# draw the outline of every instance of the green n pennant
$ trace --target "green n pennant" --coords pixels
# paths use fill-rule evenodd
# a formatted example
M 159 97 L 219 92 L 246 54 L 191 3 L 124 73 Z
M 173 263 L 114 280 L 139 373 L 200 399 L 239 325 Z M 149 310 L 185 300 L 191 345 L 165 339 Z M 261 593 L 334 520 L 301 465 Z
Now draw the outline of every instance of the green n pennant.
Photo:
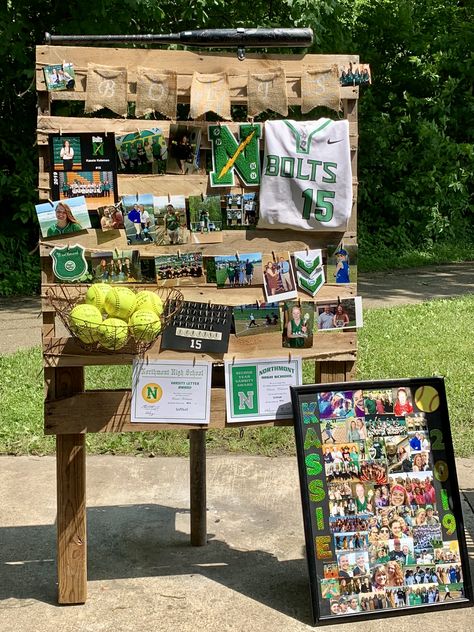
M 260 163 L 260 140 L 262 132 L 261 124 L 253 124 L 247 123 L 239 125 L 239 142 L 235 137 L 228 125 L 208 125 L 208 137 L 211 145 L 213 169 L 210 173 L 210 186 L 215 187 L 224 187 L 235 186 L 235 170 L 245 186 L 259 186 L 261 174 Z

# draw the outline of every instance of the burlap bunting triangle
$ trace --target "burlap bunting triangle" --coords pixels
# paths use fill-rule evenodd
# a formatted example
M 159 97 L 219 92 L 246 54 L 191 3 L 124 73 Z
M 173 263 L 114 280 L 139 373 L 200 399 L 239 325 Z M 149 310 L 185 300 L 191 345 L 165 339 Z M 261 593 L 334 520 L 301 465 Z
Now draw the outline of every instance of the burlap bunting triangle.
M 257 115 L 266 110 L 271 110 L 278 113 L 283 116 L 287 116 L 288 112 L 288 101 L 286 85 L 286 78 L 284 69 L 281 67 L 265 73 L 249 73 L 248 78 L 248 116 L 252 117 Z
M 202 116 L 207 112 L 211 111 L 215 113 L 225 120 L 231 120 L 231 111 L 230 90 L 227 75 L 226 73 L 204 74 L 194 72 L 191 86 L 190 107 L 190 118 L 196 119 Z
M 103 108 L 107 108 L 119 115 L 125 117 L 127 116 L 127 69 L 124 67 L 113 67 L 89 63 L 87 77 L 87 95 L 85 105 L 85 113 L 92 113 Z
M 152 113 L 156 111 L 171 119 L 175 118 L 177 107 L 177 76 L 176 72 L 160 73 L 153 69 L 142 67 L 137 67 L 137 87 L 136 108 L 135 113 L 137 117 Z
M 306 113 L 319 106 L 324 106 L 338 112 L 341 108 L 341 102 L 339 74 L 337 64 L 330 67 L 322 68 L 303 68 L 301 83 L 301 90 L 302 104 L 301 109 L 302 113 Z

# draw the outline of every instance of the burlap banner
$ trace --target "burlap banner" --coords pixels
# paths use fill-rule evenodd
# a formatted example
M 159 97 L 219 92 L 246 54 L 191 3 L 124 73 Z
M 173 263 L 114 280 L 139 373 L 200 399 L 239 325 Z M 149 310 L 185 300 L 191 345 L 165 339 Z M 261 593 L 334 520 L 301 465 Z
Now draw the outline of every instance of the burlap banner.
M 231 111 L 230 90 L 227 75 L 226 73 L 206 74 L 202 74 L 194 72 L 191 86 L 190 109 L 190 118 L 196 119 L 210 111 L 215 113 L 225 120 L 231 120 Z
M 306 113 L 319 106 L 324 106 L 336 111 L 341 110 L 340 84 L 337 64 L 330 67 L 317 69 L 313 68 L 303 68 L 301 82 L 301 90 L 302 104 L 301 109 L 302 113 Z
M 248 116 L 252 117 L 257 115 L 266 110 L 271 110 L 278 113 L 283 116 L 287 116 L 288 112 L 288 101 L 286 85 L 286 79 L 284 70 L 282 67 L 263 74 L 249 73 L 247 90 L 248 92 Z
M 124 67 L 113 67 L 89 63 L 87 77 L 87 95 L 85 105 L 85 113 L 92 113 L 103 108 L 107 108 L 119 115 L 125 117 L 127 116 L 127 69 Z
M 155 70 L 143 67 L 137 67 L 137 87 L 136 108 L 135 112 L 137 117 L 152 113 L 156 111 L 171 119 L 176 118 L 177 102 L 177 76 L 176 72 L 168 72 L 164 74 L 160 74 Z

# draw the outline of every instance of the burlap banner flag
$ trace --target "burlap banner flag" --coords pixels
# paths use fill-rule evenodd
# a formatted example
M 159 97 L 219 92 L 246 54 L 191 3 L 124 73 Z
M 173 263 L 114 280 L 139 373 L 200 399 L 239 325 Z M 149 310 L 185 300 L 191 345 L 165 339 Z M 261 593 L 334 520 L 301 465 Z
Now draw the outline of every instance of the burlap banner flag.
M 336 111 L 341 109 L 340 83 L 337 64 L 330 67 L 324 68 L 303 68 L 301 82 L 301 90 L 302 104 L 301 109 L 302 113 L 306 113 L 319 106 L 324 106 Z
M 288 102 L 286 80 L 284 69 L 282 67 L 263 74 L 249 73 L 247 90 L 248 92 L 248 116 L 252 117 L 257 115 L 266 110 L 271 110 L 278 113 L 283 116 L 287 116 L 288 112 Z
M 137 67 L 137 87 L 136 108 L 135 112 L 137 117 L 152 113 L 156 111 L 171 119 L 176 118 L 177 104 L 177 76 L 176 72 L 168 72 L 165 74 L 160 74 L 155 70 L 143 67 Z
M 127 116 L 127 69 L 124 67 L 113 67 L 89 63 L 87 77 L 87 95 L 85 105 L 85 113 L 92 113 L 103 108 L 107 108 L 119 115 L 125 117 Z
M 226 73 L 206 74 L 202 74 L 194 72 L 191 86 L 190 107 L 190 119 L 196 119 L 202 116 L 207 112 L 211 111 L 215 113 L 225 120 L 231 120 L 231 111 L 230 90 L 227 75 Z

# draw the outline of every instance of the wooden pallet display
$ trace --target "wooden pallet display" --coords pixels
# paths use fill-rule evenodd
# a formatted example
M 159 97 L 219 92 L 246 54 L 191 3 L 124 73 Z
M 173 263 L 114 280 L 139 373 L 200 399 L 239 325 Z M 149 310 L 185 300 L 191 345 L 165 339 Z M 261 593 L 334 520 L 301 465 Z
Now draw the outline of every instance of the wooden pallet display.
M 42 305 L 45 388 L 45 433 L 57 437 L 57 518 L 58 602 L 64 604 L 85 603 L 87 595 L 87 572 L 85 473 L 85 433 L 90 432 L 114 432 L 174 429 L 188 429 L 190 440 L 191 544 L 202 545 L 206 542 L 205 428 L 186 425 L 130 424 L 131 390 L 84 391 L 84 367 L 95 365 L 121 365 L 133 362 L 130 355 L 87 351 L 59 330 L 55 312 L 45 297 Z M 232 105 L 245 105 L 247 73 L 265 71 L 277 65 L 285 68 L 289 105 L 301 104 L 301 67 L 323 68 L 336 63 L 340 67 L 358 63 L 358 57 L 351 55 L 250 55 L 241 63 L 231 54 L 214 55 L 181 51 L 53 46 L 38 46 L 36 60 L 36 85 L 38 93 L 37 137 L 39 152 L 39 193 L 42 200 L 51 199 L 50 182 L 49 134 L 56 133 L 100 132 L 121 134 L 158 125 L 166 136 L 173 121 L 53 116 L 55 101 L 85 101 L 87 93 L 87 63 L 100 63 L 127 68 L 129 102 L 136 99 L 136 69 L 137 65 L 176 71 L 178 76 L 178 103 L 189 103 L 190 85 L 193 72 L 216 73 L 226 71 L 229 77 Z M 208 256 L 238 252 L 261 252 L 270 259 L 273 252 L 323 248 L 344 239 L 344 244 L 357 244 L 357 109 L 358 87 L 341 88 L 343 116 L 349 120 L 353 182 L 353 210 L 348 230 L 344 233 L 318 233 L 259 230 L 223 230 L 223 242 L 216 244 L 186 244 L 179 247 L 181 252 L 196 251 Z M 315 362 L 315 382 L 345 381 L 353 378 L 356 358 L 357 338 L 354 331 L 316 336 L 313 348 L 290 351 Z M 206 174 L 191 175 L 118 175 L 118 195 L 142 193 L 173 195 L 223 194 L 244 189 L 211 189 Z M 53 246 L 80 243 L 88 250 L 125 248 L 124 230 L 116 240 L 100 231 L 90 229 L 67 238 L 45 240 L 41 245 L 42 295 L 55 286 L 50 255 Z M 265 301 L 263 287 L 220 290 L 197 284 L 180 288 L 186 300 L 202 300 L 233 305 Z M 281 335 L 264 334 L 241 339 L 231 336 L 228 353 L 238 359 L 261 357 L 263 348 L 268 358 L 282 356 Z M 214 362 L 210 428 L 225 428 L 225 391 L 223 387 L 222 355 L 197 353 L 194 357 Z M 74 64 L 76 75 L 75 91 L 47 93 L 43 73 L 44 65 L 61 63 L 65 60 Z M 340 286 L 326 284 L 316 298 L 327 301 L 356 295 L 356 284 Z M 193 356 L 171 351 L 159 352 L 159 340 L 147 352 L 148 358 L 179 359 Z M 176 252 L 177 246 L 140 246 L 141 258 Z M 192 122 L 203 127 L 202 150 L 207 150 L 207 121 Z M 259 425 L 289 425 L 293 419 L 287 419 Z M 300 293 L 300 300 L 310 300 L 306 294 Z M 229 123 L 232 130 L 236 131 L 238 123 Z M 78 284 L 77 292 L 85 291 Z

